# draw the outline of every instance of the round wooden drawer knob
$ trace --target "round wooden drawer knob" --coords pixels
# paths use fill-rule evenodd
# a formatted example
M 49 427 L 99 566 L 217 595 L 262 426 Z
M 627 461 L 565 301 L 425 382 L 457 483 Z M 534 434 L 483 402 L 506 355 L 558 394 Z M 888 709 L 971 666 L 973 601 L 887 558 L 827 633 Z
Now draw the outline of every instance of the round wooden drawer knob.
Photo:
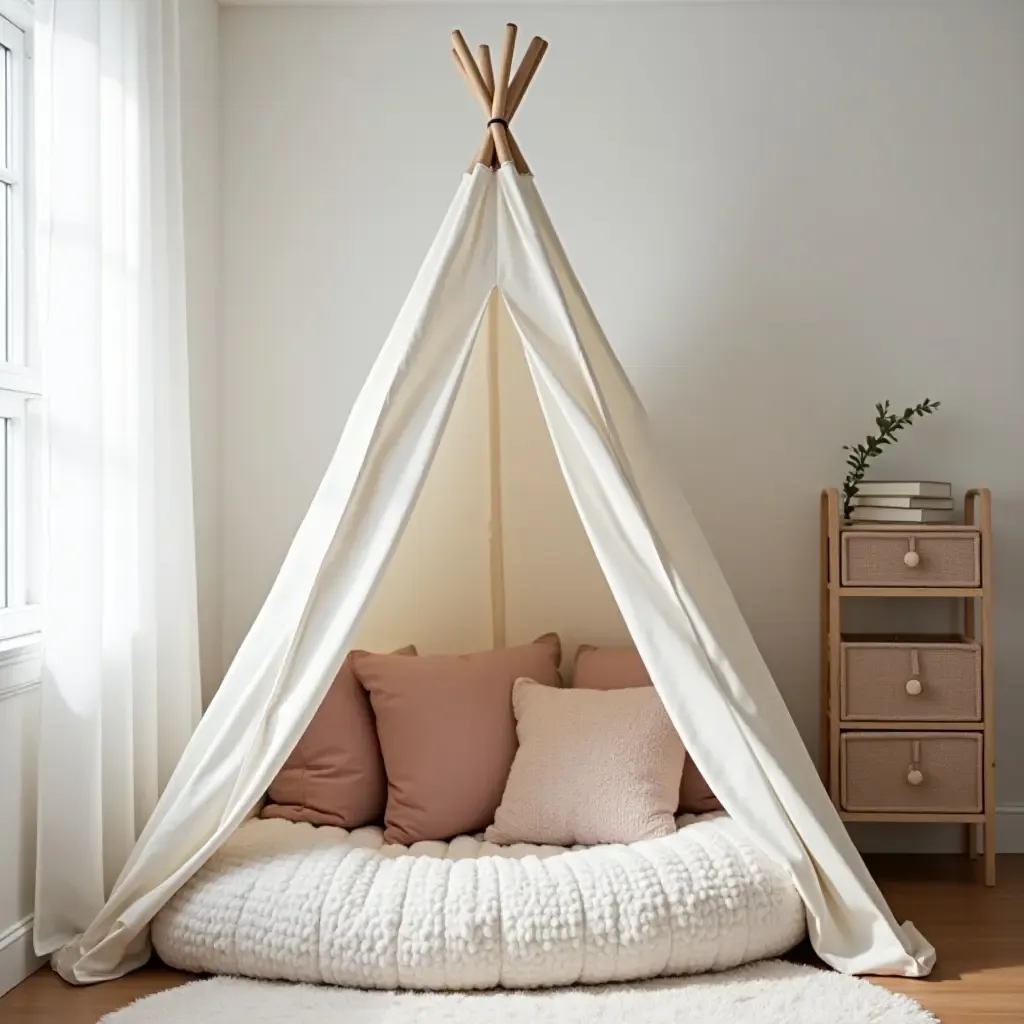
M 918 566 L 920 559 L 919 555 L 915 550 L 910 550 L 904 555 L 903 560 L 905 565 L 910 568 Z
M 920 695 L 922 691 L 922 685 L 920 681 L 916 679 L 911 679 L 906 682 L 905 687 L 906 692 L 908 695 L 915 696 Z
M 923 781 L 923 773 L 917 769 L 912 769 L 908 772 L 907 779 L 908 783 L 913 786 L 919 786 Z

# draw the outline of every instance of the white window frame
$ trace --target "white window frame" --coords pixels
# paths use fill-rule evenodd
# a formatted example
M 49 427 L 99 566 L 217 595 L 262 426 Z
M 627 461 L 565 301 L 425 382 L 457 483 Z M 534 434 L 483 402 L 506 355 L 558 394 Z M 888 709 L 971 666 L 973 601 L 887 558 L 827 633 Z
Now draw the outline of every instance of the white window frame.
M 31 52 L 33 17 L 32 5 L 26 0 L 0 0 L 0 42 L 11 55 L 8 82 L 9 153 L 6 167 L 0 165 L 0 182 L 10 189 L 9 252 L 20 256 L 8 261 L 8 351 L 6 359 L 0 358 L 0 416 L 7 420 L 6 439 L 0 432 L 0 443 L 6 443 L 6 479 L 2 481 L 4 506 L 0 516 L 0 542 L 5 543 L 6 605 L 0 609 L 0 651 L 37 640 L 43 623 L 39 592 L 39 570 L 42 544 L 41 471 L 41 379 L 38 340 L 31 303 L 34 249 L 29 228 L 32 211 L 32 172 L 31 131 L 32 95 Z

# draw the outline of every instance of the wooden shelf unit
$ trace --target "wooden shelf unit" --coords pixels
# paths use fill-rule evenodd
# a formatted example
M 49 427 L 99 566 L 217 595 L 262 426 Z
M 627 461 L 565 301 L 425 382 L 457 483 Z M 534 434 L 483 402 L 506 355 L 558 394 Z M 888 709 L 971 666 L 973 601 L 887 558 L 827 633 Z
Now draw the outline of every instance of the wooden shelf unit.
M 820 668 L 820 772 L 827 790 L 843 821 L 901 823 L 945 822 L 964 825 L 966 853 L 974 860 L 984 846 L 984 884 L 994 886 L 996 845 L 993 620 L 991 496 L 987 488 L 966 491 L 962 524 L 914 524 L 850 523 L 841 519 L 839 492 L 834 488 L 821 491 Z M 981 644 L 981 719 L 976 721 L 898 718 L 848 719 L 841 718 L 842 657 L 843 643 L 870 642 L 901 644 L 952 642 Z M 844 733 L 866 733 L 899 741 L 901 733 L 908 733 L 908 740 L 928 734 L 935 738 L 960 734 L 981 735 L 981 811 L 964 809 L 943 813 L 933 811 L 847 810 L 843 807 Z M 844 534 L 880 535 L 886 545 L 903 536 L 913 552 L 915 541 L 939 540 L 947 535 L 946 545 L 955 543 L 951 535 L 976 535 L 980 544 L 980 575 L 979 586 L 951 586 L 935 582 L 925 585 L 841 585 Z M 883 635 L 847 633 L 843 628 L 843 607 L 845 598 L 947 599 L 962 603 L 963 636 L 939 634 Z M 921 775 L 913 762 L 906 781 L 919 786 Z M 921 684 L 912 692 L 908 681 L 906 693 L 921 693 Z

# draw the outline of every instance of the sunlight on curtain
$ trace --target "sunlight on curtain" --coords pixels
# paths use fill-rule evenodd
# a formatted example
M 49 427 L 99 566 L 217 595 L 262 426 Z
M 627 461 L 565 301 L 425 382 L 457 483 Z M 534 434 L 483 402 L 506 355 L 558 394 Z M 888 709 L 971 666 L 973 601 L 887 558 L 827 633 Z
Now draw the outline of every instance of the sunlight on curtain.
M 48 442 L 46 625 L 40 760 L 35 941 L 37 952 L 46 953 L 78 936 L 102 907 L 200 715 L 200 698 L 186 340 L 178 66 L 177 0 L 47 0 L 38 4 L 40 23 L 36 41 L 38 318 L 43 350 Z

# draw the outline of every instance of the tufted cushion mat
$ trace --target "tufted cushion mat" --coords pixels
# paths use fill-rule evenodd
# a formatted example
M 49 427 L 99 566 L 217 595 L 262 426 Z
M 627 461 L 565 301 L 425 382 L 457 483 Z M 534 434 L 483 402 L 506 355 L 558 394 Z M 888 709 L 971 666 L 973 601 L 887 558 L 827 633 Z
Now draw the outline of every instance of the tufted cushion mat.
M 521 845 L 500 848 L 469 836 L 407 847 L 383 844 L 380 829 L 345 830 L 276 820 L 250 819 L 168 903 L 153 922 L 155 950 L 168 965 L 187 970 L 376 988 L 448 989 L 513 988 L 595 983 L 717 970 L 782 953 L 804 937 L 804 907 L 789 877 L 728 817 L 679 818 L 680 830 L 670 836 L 632 844 L 567 849 Z

